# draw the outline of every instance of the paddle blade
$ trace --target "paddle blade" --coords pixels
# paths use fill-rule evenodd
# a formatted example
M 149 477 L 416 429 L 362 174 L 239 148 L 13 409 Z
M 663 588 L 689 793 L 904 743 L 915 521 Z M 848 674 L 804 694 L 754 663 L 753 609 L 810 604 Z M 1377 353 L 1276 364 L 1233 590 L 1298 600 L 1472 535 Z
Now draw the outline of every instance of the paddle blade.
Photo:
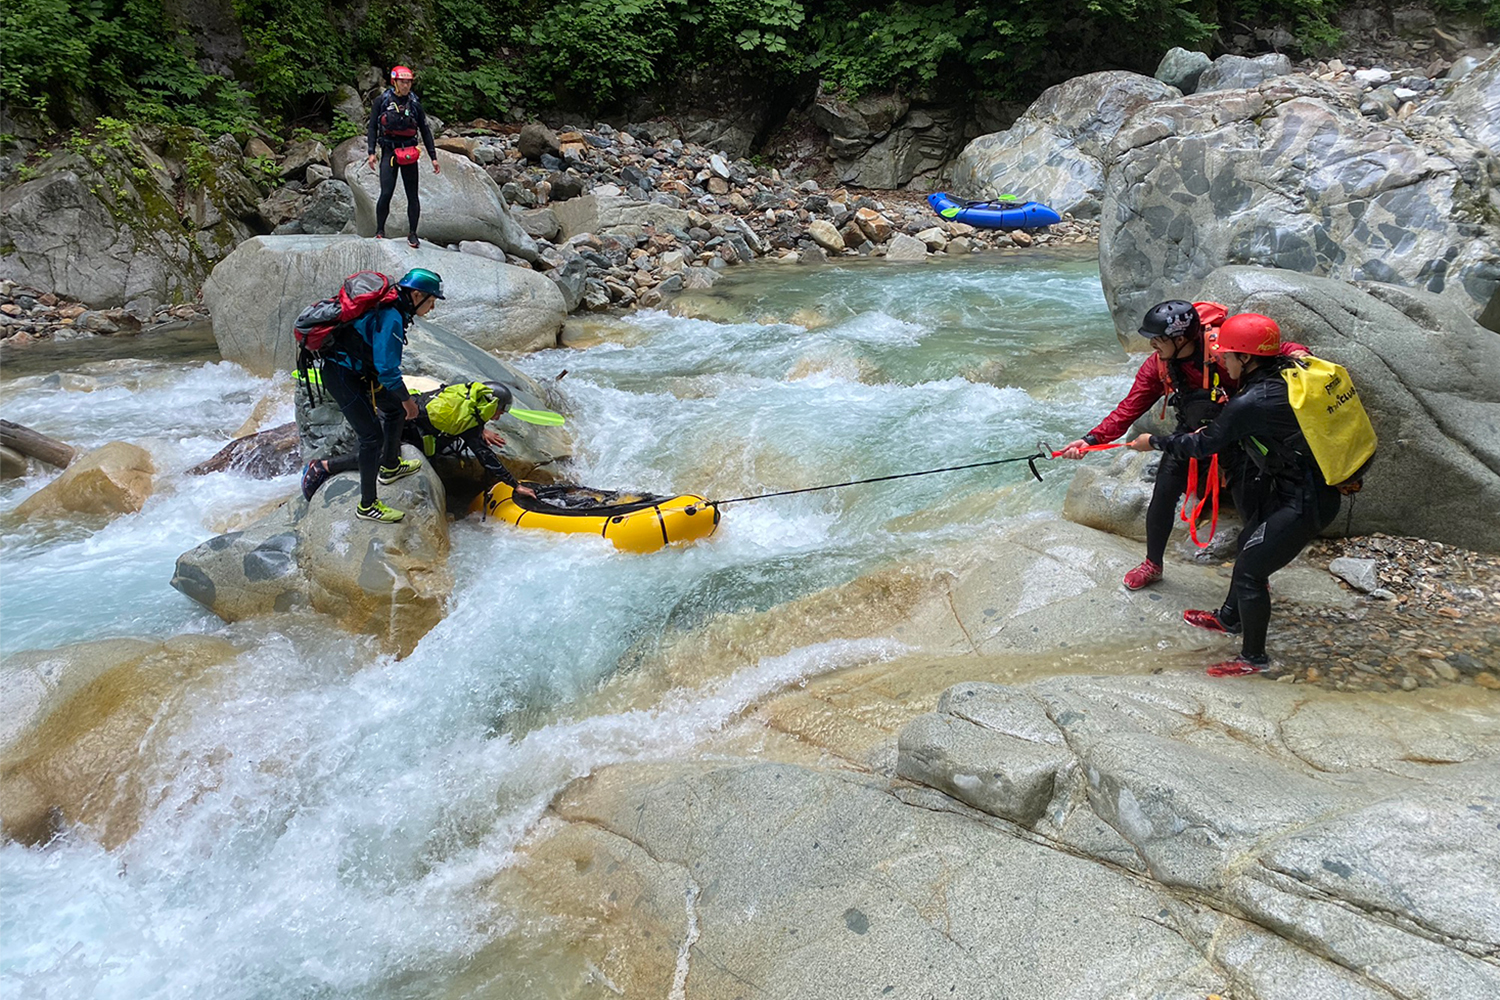
M 565 418 L 560 414 L 545 410 L 531 410 L 513 408 L 507 411 L 508 415 L 527 423 L 546 426 L 562 426 L 565 422 Z

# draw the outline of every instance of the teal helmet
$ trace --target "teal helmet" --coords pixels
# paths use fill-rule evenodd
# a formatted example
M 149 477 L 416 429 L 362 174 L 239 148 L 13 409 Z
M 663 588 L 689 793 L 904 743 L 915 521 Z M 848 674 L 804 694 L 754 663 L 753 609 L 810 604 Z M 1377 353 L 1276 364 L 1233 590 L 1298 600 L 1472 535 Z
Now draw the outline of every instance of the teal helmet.
M 398 287 L 404 288 L 425 293 L 440 299 L 444 299 L 443 289 L 441 276 L 427 268 L 413 268 L 397 282 Z

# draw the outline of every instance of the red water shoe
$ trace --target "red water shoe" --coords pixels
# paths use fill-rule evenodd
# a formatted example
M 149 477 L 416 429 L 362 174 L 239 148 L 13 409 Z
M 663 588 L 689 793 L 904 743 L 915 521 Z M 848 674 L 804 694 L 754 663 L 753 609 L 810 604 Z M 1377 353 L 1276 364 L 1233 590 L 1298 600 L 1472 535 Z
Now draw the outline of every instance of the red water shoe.
M 1124 586 L 1129 590 L 1134 591 L 1142 589 L 1162 579 L 1163 573 L 1163 566 L 1148 559 L 1141 564 L 1127 573 L 1123 580 Z
M 1207 668 L 1206 672 L 1208 676 L 1217 678 L 1249 676 L 1263 672 L 1269 665 L 1269 657 L 1262 657 L 1251 659 L 1242 655 L 1230 660 L 1215 664 Z
M 1184 611 L 1183 618 L 1188 624 L 1208 631 L 1232 635 L 1238 635 L 1242 630 L 1238 625 L 1230 626 L 1223 622 L 1216 611 L 1189 609 Z

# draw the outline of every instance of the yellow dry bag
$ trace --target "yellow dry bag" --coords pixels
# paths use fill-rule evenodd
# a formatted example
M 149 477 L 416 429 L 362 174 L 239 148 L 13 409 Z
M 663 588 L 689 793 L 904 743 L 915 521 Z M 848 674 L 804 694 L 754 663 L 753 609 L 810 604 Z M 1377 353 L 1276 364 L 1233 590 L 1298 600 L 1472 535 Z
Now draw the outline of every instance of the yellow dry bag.
M 1305 357 L 1283 370 L 1282 375 L 1288 387 L 1288 398 L 1302 432 L 1326 482 L 1333 486 L 1353 485 L 1373 457 L 1377 443 L 1376 434 L 1348 372 L 1338 364 L 1314 357 Z

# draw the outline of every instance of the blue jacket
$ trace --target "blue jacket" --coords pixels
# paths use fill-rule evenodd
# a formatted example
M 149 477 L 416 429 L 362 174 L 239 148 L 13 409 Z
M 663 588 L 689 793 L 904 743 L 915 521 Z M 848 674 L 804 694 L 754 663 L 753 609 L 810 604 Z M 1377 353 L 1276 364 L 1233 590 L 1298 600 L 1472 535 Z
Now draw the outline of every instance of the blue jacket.
M 341 350 L 332 358 L 335 362 L 355 371 L 373 372 L 380 385 L 398 400 L 403 400 L 411 396 L 402 380 L 401 365 L 403 348 L 406 342 L 406 327 L 410 321 L 397 306 L 386 306 L 374 310 L 351 323 L 349 327 L 362 342 L 359 346 L 364 357 L 357 357 L 352 351 Z

